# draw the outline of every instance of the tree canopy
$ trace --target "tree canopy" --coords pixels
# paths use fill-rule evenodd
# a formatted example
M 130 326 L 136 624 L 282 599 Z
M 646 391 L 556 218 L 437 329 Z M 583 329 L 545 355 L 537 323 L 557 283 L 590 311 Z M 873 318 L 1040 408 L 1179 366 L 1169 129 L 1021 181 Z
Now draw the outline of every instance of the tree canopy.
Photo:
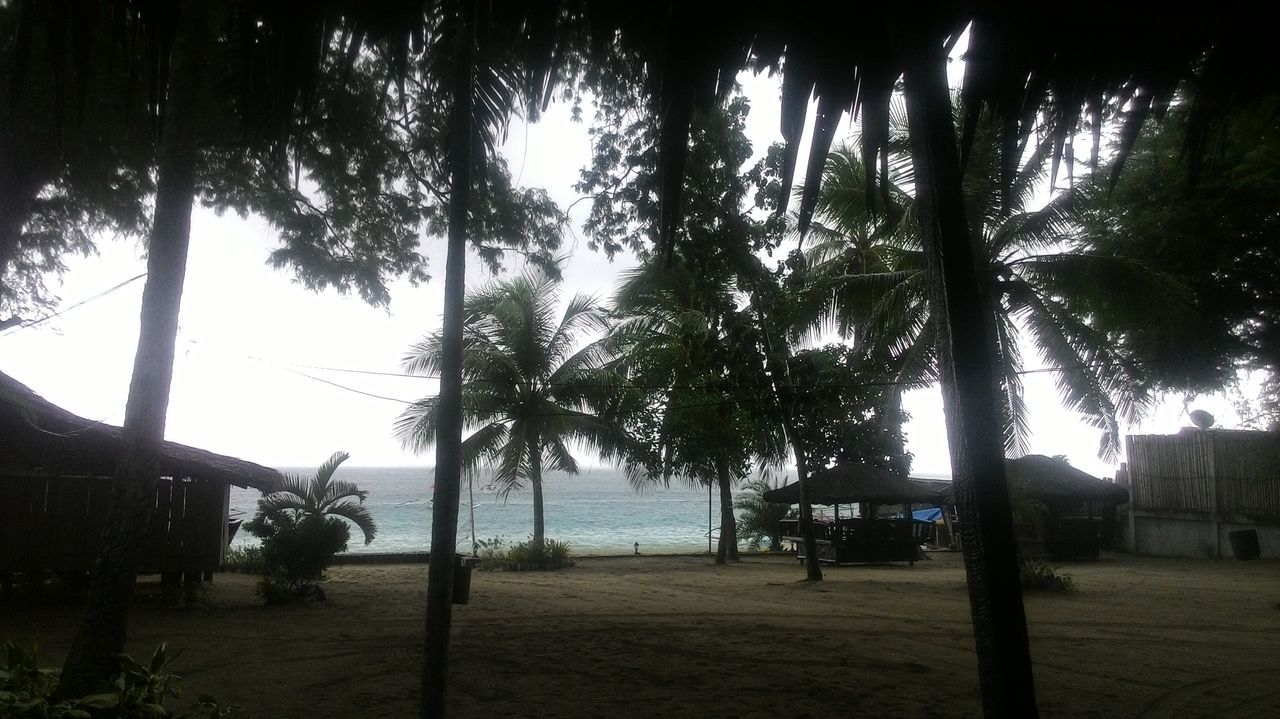
M 1205 143 L 1203 161 L 1196 166 L 1185 159 L 1182 140 L 1192 116 L 1184 103 L 1174 108 L 1164 124 L 1144 132 L 1131 151 L 1127 169 L 1110 194 L 1101 194 L 1088 205 L 1083 239 L 1094 253 L 1130 256 L 1172 276 L 1189 289 L 1194 303 L 1180 312 L 1180 322 L 1148 324 L 1126 338 L 1129 350 L 1145 364 L 1156 388 L 1175 391 L 1213 391 L 1235 383 L 1237 370 L 1259 370 L 1265 375 L 1263 399 L 1257 419 L 1263 426 L 1280 417 L 1280 405 L 1276 401 L 1276 378 L 1280 365 L 1280 299 L 1275 278 L 1280 277 L 1280 252 L 1276 250 L 1280 223 L 1275 210 L 1280 204 L 1280 132 L 1274 99 L 1261 100 L 1230 116 L 1220 131 Z

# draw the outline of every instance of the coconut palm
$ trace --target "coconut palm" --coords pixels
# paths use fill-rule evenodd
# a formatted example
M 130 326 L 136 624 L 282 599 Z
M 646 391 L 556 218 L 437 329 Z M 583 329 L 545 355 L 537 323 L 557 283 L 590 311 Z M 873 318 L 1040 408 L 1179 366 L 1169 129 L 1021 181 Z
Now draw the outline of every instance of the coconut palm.
M 771 482 L 767 474 L 763 472 L 743 485 L 744 492 L 735 499 L 734 505 L 740 512 L 740 527 L 742 534 L 749 539 L 748 546 L 756 550 L 767 540 L 767 551 L 778 551 L 782 549 L 782 537 L 781 521 L 790 514 L 792 508 L 783 504 L 765 501 L 763 497 L 764 493 L 786 484 L 785 477 L 778 483 Z
M 1036 150 L 1010 187 L 995 181 L 993 154 L 976 144 L 966 191 L 967 208 L 983 252 L 983 277 L 992 300 L 991 314 L 996 332 L 1007 450 L 1024 451 L 1029 432 L 1021 379 L 1024 366 L 1019 343 L 1025 336 L 1037 349 L 1043 364 L 1057 369 L 1057 389 L 1064 404 L 1103 431 L 1100 455 L 1113 458 L 1119 450 L 1119 420 L 1134 421 L 1151 402 L 1148 383 L 1116 334 L 1098 329 L 1094 320 L 1101 312 L 1131 325 L 1160 321 L 1154 310 L 1184 301 L 1183 290 L 1168 278 L 1126 258 L 1080 251 L 1076 236 L 1075 214 L 1090 186 L 1060 191 L 1038 210 L 1023 210 L 1038 188 L 1048 156 L 1047 146 Z M 925 261 L 916 223 L 898 221 L 914 213 L 914 199 L 897 184 L 888 184 L 889 205 L 866 202 L 864 175 L 857 152 L 844 146 L 830 154 L 823 186 L 818 194 L 815 242 L 810 249 L 810 305 L 822 308 L 844 334 L 894 354 L 898 370 L 895 378 L 903 389 L 929 384 L 937 379 L 936 325 L 929 300 Z M 806 319 L 811 326 L 823 315 L 810 311 Z M 911 183 L 909 168 L 901 168 L 900 180 Z
M 260 516 L 267 516 L 283 512 L 293 512 L 302 517 L 320 519 L 339 517 L 348 521 L 361 531 L 366 545 L 373 541 L 377 533 L 376 523 L 364 503 L 368 493 L 350 482 L 333 480 L 333 476 L 340 465 L 351 456 L 346 452 L 336 452 L 320 466 L 314 476 L 308 479 L 295 475 L 285 475 L 281 489 L 266 496 L 259 503 Z
M 461 444 L 461 463 L 464 471 L 473 472 L 482 467 L 492 470 L 492 480 L 503 496 L 529 485 L 533 494 L 533 543 L 540 548 L 545 538 L 543 472 L 550 469 L 576 475 L 580 467 L 571 450 L 574 445 L 590 445 L 606 458 L 617 456 L 626 439 L 614 421 L 603 416 L 615 406 L 622 379 L 609 365 L 607 348 L 600 338 L 577 348 L 579 335 L 604 331 L 608 313 L 590 296 L 575 294 L 557 322 L 555 313 L 559 300 L 556 281 L 539 271 L 493 283 L 465 297 L 465 320 L 462 347 L 462 397 L 464 426 L 470 433 Z M 407 447 L 421 453 L 435 444 L 441 412 L 437 396 L 413 402 L 395 422 L 395 431 Z M 406 372 L 435 376 L 441 365 L 442 337 L 437 333 L 413 345 L 402 361 Z
M 670 268 L 652 262 L 626 275 L 613 301 L 620 318 L 608 337 L 617 354 L 624 357 L 619 366 L 646 394 L 647 413 L 633 413 L 630 427 L 652 472 L 631 474 L 637 489 L 655 481 L 669 483 L 674 476 L 719 490 L 721 523 L 716 563 L 738 560 L 737 536 L 732 490 L 753 463 L 780 464 L 786 449 L 777 417 L 767 416 L 768 406 L 757 393 L 766 382 L 750 316 L 735 308 L 734 283 L 725 275 L 690 271 L 680 250 Z

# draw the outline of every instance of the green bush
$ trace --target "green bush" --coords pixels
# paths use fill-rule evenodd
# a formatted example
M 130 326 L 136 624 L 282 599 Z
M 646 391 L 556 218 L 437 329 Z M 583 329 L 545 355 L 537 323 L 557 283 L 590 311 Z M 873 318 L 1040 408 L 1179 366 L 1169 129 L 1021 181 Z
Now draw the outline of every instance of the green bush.
M 1057 570 L 1041 561 L 1028 559 L 1022 561 L 1020 575 L 1022 588 L 1031 590 L 1070 591 L 1074 585 L 1074 579 L 1068 574 Z
M 266 566 L 263 554 L 263 548 L 259 545 L 248 545 L 248 546 L 228 548 L 225 555 L 222 566 L 222 571 L 260 575 L 266 573 Z
M 484 571 L 496 571 L 504 568 L 509 549 L 505 540 L 500 537 L 495 537 L 488 539 L 480 539 L 476 541 L 473 554 L 481 560 L 478 568 Z
M 339 518 L 300 514 L 291 511 L 261 512 L 247 526 L 252 533 L 262 539 L 262 557 L 265 577 L 258 587 L 258 595 L 268 603 L 275 604 L 310 596 L 324 597 L 315 585 L 332 563 L 335 555 L 347 548 L 350 532 L 348 525 Z
M 550 539 L 544 540 L 541 556 L 537 556 L 532 539 L 509 546 L 503 538 L 496 537 L 491 539 L 477 541 L 475 553 L 481 560 L 480 567 L 490 571 L 499 569 L 510 571 L 552 570 L 573 566 L 571 544 L 566 541 Z
M 571 547 L 568 542 L 545 538 L 540 554 L 531 539 L 515 545 L 508 551 L 504 568 L 509 571 L 522 571 L 553 570 L 573 566 Z
M 218 719 L 232 715 L 239 708 L 221 706 L 217 700 L 207 695 L 201 695 L 191 711 L 177 715 L 164 706 L 167 699 L 181 697 L 181 677 L 167 671 L 172 658 L 163 643 L 153 654 L 149 664 L 140 664 L 127 655 L 119 655 L 119 673 L 108 683 L 109 690 L 75 699 L 53 702 L 52 695 L 58 685 L 58 669 L 40 667 L 35 652 L 28 652 L 12 642 L 5 642 L 6 666 L 0 670 L 0 717 L 7 719 L 106 719 Z

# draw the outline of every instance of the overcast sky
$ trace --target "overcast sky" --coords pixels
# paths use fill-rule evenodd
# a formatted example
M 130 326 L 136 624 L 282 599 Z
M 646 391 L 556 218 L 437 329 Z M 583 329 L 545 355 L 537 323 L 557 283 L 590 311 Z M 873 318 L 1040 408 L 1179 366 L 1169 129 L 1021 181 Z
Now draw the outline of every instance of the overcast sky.
M 308 291 L 264 262 L 278 241 L 266 223 L 195 210 L 166 438 L 276 467 L 316 466 L 337 449 L 352 452 L 352 466 L 430 465 L 433 456 L 414 457 L 391 436 L 391 425 L 405 401 L 436 393 L 435 381 L 329 371 L 320 367 L 398 373 L 400 358 L 411 343 L 440 327 L 444 239 L 425 237 L 422 246 L 435 278 L 421 287 L 394 284 L 390 309 L 371 308 L 357 297 Z M 122 421 L 135 348 L 142 279 L 37 326 L 0 333 L 0 368 L 48 399 L 86 418 L 118 424 Z M 567 106 L 555 105 L 537 125 L 513 124 L 503 151 L 521 184 L 544 187 L 563 208 L 579 198 L 572 188 L 591 153 L 586 124 L 571 123 Z M 1099 433 L 1060 407 L 1053 389 L 1053 374 L 1025 375 L 1035 453 L 1068 455 L 1073 464 L 1097 475 L 1113 475 L 1115 467 L 1096 458 Z M 59 291 L 64 307 L 91 297 L 145 271 L 145 261 L 137 241 L 102 238 L 98 257 L 74 260 Z M 939 392 L 935 390 L 909 393 L 906 398 L 908 446 L 918 473 L 950 474 Z M 569 235 L 564 244 L 572 253 L 565 274 L 564 295 L 577 291 L 607 295 L 627 261 L 611 262 L 587 249 L 584 237 Z M 757 154 L 779 139 L 777 85 L 770 78 L 743 76 L 744 89 L 753 102 L 747 130 Z M 1173 398 L 1132 433 L 1168 433 L 1188 424 L 1180 397 Z M 1226 427 L 1237 421 L 1228 403 L 1220 397 L 1199 399 L 1192 406 L 1212 411 Z M 486 270 L 473 261 L 468 266 L 468 286 L 475 286 L 490 278 Z M 1025 349 L 1026 369 L 1044 367 L 1032 348 Z M 574 226 L 581 224 L 588 202 L 574 208 Z

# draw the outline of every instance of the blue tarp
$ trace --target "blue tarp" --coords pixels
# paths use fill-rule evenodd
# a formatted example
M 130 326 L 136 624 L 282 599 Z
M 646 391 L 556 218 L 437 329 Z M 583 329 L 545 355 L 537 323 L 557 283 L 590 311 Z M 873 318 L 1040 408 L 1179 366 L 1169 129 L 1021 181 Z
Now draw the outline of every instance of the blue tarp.
M 942 509 L 937 507 L 912 511 L 913 518 L 918 521 L 931 522 L 939 521 L 943 518 Z

